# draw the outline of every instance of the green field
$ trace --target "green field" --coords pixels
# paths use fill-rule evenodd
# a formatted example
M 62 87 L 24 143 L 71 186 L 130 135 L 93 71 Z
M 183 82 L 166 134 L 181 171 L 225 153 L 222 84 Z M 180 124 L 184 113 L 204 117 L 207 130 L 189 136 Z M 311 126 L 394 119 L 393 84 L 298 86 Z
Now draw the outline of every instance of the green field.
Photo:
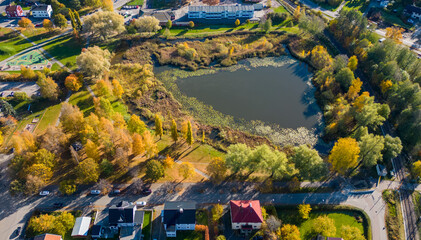
M 150 211 L 145 211 L 144 216 L 143 224 L 142 233 L 144 236 L 144 238 L 142 238 L 147 240 L 151 238 L 151 231 L 152 223 L 151 225 L 152 217 L 152 212 Z
M 74 39 L 72 35 L 65 35 L 55 39 L 44 46 L 43 47 L 46 51 L 63 64 L 65 65 L 69 64 L 73 67 L 70 68 L 76 68 L 76 58 L 81 52 L 82 47 L 83 47 L 81 43 L 80 43 L 75 39 Z
M 344 7 L 343 8 L 347 10 L 353 9 L 356 10 L 361 11 L 359 12 L 364 13 L 369 4 L 370 3 L 364 0 L 350 0 L 352 1 L 347 1 Z
M 12 56 L 21 51 L 27 48 L 32 46 L 33 45 L 23 38 L 17 33 L 10 29 L 2 28 L 0 28 L 0 61 Z
M 63 32 L 65 30 L 56 29 L 52 31 L 49 31 L 44 28 L 34 28 L 32 29 L 26 29 L 21 31 L 22 33 L 23 34 L 32 41 L 38 44 L 46 40 L 59 34 Z
M 276 13 L 288 13 L 288 11 L 282 6 L 280 6 L 276 8 L 273 8 L 273 11 Z
M 48 108 L 47 109 L 39 123 L 35 131 L 37 133 L 42 133 L 46 130 L 48 126 L 53 125 L 56 123 L 59 117 L 61 109 L 61 104 L 57 104 Z
M 93 100 L 92 96 L 90 94 L 86 89 L 87 88 L 82 88 L 80 91 L 72 94 L 69 100 L 70 103 L 79 107 L 79 109 L 83 112 L 85 117 L 89 116 L 90 113 L 94 111 Z
M 131 0 L 131 1 L 126 4 L 126 5 L 133 6 L 137 5 L 142 6 L 144 1 L 145 0 Z

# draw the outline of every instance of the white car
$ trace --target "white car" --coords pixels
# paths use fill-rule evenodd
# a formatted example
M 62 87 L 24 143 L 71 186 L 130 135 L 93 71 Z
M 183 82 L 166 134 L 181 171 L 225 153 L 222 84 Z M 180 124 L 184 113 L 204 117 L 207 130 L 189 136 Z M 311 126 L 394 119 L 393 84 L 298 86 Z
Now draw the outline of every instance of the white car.
M 136 202 L 136 206 L 141 207 L 146 206 L 146 202 L 144 201 L 139 201 L 141 202 Z
M 99 190 L 91 190 L 90 193 L 92 195 L 97 195 L 101 194 L 101 191 Z
M 42 191 L 38 194 L 41 196 L 47 196 L 51 193 L 48 191 Z

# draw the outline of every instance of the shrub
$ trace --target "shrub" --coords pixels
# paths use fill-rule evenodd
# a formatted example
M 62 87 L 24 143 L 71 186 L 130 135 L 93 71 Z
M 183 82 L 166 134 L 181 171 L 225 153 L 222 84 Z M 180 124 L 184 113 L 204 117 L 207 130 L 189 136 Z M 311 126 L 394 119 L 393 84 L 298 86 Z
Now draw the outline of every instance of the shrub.
M 18 101 L 24 101 L 28 99 L 29 98 L 26 92 L 15 92 L 14 95 L 14 99 Z
M 283 22 L 287 18 L 287 14 L 285 13 L 277 13 L 273 12 L 268 14 L 268 18 L 270 18 L 274 24 L 279 24 Z

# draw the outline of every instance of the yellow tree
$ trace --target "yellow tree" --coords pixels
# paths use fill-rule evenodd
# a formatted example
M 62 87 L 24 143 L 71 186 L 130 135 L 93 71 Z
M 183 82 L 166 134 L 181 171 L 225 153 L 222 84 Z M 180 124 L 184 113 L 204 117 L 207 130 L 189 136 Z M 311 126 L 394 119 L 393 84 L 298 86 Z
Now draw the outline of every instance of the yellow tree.
M 180 165 L 179 169 L 179 173 L 185 180 L 194 174 L 194 169 L 193 165 L 189 162 L 184 162 Z
M 235 26 L 239 26 L 240 24 L 240 20 L 238 19 L 236 19 L 235 24 Z
M 350 86 L 346 95 L 348 99 L 353 100 L 357 97 L 361 90 L 362 84 L 363 84 L 361 80 L 358 78 L 357 78 L 353 80 L 351 86 Z
M 414 162 L 412 167 L 412 171 L 415 176 L 420 177 L 421 177 L 421 161 L 419 160 L 415 162 Z
M 311 204 L 300 204 L 298 208 L 300 216 L 303 219 L 308 219 L 309 217 L 309 213 L 310 213 L 312 209 L 310 205 Z
M 358 60 L 356 56 L 354 54 L 353 56 L 349 58 L 348 65 L 349 68 L 353 71 L 355 71 L 358 65 Z
M 100 157 L 100 152 L 99 154 L 98 146 L 93 142 L 89 139 L 88 139 L 84 147 L 86 154 L 88 158 L 91 158 L 97 161 L 99 161 Z
M 0 147 L 2 145 L 4 141 L 3 134 L 0 130 Z
M 327 216 L 328 215 L 324 215 L 316 218 L 313 222 L 312 231 L 313 229 L 314 233 L 320 234 L 324 236 L 331 237 L 333 237 L 336 233 L 335 221 Z
M 227 171 L 227 167 L 225 163 L 225 160 L 219 157 L 215 157 L 217 158 L 213 158 L 209 164 L 206 169 L 207 172 L 210 176 L 212 180 L 218 183 L 222 181 L 223 180 L 225 176 Z
M 312 49 L 311 54 L 311 61 L 315 68 L 316 67 L 318 69 L 323 69 L 323 68 L 331 65 L 332 63 L 332 58 L 324 47 L 320 45 L 318 45 Z
M 138 116 L 133 114 L 130 118 L 128 122 L 128 130 L 133 133 L 135 133 L 142 134 L 146 129 L 146 125 Z
M 301 10 L 300 6 L 297 6 L 295 10 L 294 11 L 293 16 L 295 21 L 298 21 L 300 19 L 301 15 Z
M 393 27 L 389 27 L 387 28 L 386 29 L 386 37 L 387 37 L 393 40 L 398 43 L 401 43 L 403 38 L 402 34 L 404 31 L 404 29 L 403 28 Z
M 301 240 L 300 235 L 300 234 L 299 230 L 297 226 L 288 224 L 284 224 L 281 229 L 280 231 L 281 239 L 284 240 Z
M 111 0 L 103 0 L 103 9 L 108 11 L 112 11 L 110 12 L 114 11 L 113 1 Z
M 121 99 L 122 96 L 124 92 L 124 90 L 119 81 L 115 79 L 112 81 L 113 89 L 113 95 L 118 98 Z
M 80 78 L 74 74 L 70 74 L 65 80 L 65 84 L 66 88 L 70 90 L 75 92 L 79 90 L 82 86 L 82 82 Z
M 332 165 L 332 169 L 342 175 L 345 175 L 348 170 L 357 166 L 360 149 L 356 140 L 352 138 L 340 138 L 335 144 L 329 155 L 329 161 Z
M 160 116 L 157 114 L 155 114 L 155 134 L 157 137 L 158 135 L 161 140 L 163 133 L 163 131 L 162 120 Z
M 176 143 L 178 139 L 178 136 L 177 125 L 174 119 L 172 119 L 171 126 L 171 136 L 172 140 Z
M 162 163 L 165 168 L 172 168 L 174 164 L 174 160 L 175 159 L 171 158 L 168 154 L 165 159 L 164 159 Z
M 153 137 L 150 131 L 144 131 L 143 136 L 142 134 L 144 144 L 145 146 L 146 156 L 149 157 L 155 156 L 158 152 L 157 146 Z
M 221 204 L 217 204 L 212 207 L 211 212 L 212 216 L 211 217 L 213 222 L 217 225 L 218 221 L 219 222 L 223 215 L 223 206 Z
M 37 177 L 39 177 L 42 181 L 46 182 L 50 180 L 53 174 L 52 169 L 43 164 L 35 164 L 33 165 L 27 169 L 27 174 L 30 175 Z
M 144 145 L 142 137 L 138 133 L 134 133 L 132 137 L 132 144 L 133 154 L 136 156 L 141 154 L 145 152 L 145 145 Z
M 54 26 L 51 20 L 47 19 L 44 19 L 43 22 L 43 26 L 46 30 L 51 31 L 53 30 Z
M 193 133 L 192 126 L 190 121 L 188 121 L 187 124 L 186 140 L 186 141 L 190 147 L 194 142 Z
M 393 85 L 392 81 L 390 80 L 383 80 L 380 84 L 381 91 L 383 94 L 387 92 Z
M 31 20 L 27 18 L 23 17 L 18 21 L 18 25 L 23 28 L 33 28 L 34 26 Z

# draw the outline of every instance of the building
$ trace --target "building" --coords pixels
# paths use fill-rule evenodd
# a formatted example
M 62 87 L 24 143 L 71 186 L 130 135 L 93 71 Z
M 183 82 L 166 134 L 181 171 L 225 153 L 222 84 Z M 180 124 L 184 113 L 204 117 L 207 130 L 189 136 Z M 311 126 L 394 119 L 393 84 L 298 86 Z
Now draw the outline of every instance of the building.
M 33 238 L 35 239 L 32 240 L 63 240 L 61 236 L 59 235 L 46 233 L 46 234 L 39 235 Z
M 109 209 L 109 224 L 112 226 L 122 227 L 127 226 L 133 226 L 135 225 L 135 221 L 136 205 L 130 203 L 126 201 L 122 201 L 116 205 L 111 206 Z
M 165 202 L 164 209 L 161 214 L 161 219 L 165 229 L 167 237 L 176 237 L 176 230 L 194 230 L 196 221 L 196 202 L 192 201 L 175 201 L 173 202 Z
M 235 230 L 239 229 L 243 233 L 248 233 L 253 230 L 260 229 L 263 222 L 263 218 L 260 203 L 258 200 L 230 200 L 230 211 L 231 217 L 232 229 Z
M 159 25 L 164 27 L 169 20 L 173 21 L 175 20 L 175 16 L 173 12 L 171 11 L 153 11 L 155 12 L 146 13 L 145 16 L 152 16 L 159 20 Z
M 41 5 L 40 6 L 36 6 L 31 10 L 33 18 L 51 18 L 53 11 L 51 5 Z
M 78 237 L 87 237 L 91 221 L 91 217 L 77 217 L 71 235 L 71 237 L 77 238 Z
M 229 19 L 248 19 L 253 18 L 254 14 L 254 7 L 251 5 L 238 5 L 216 6 L 201 6 L 189 6 L 188 11 L 188 19 L 204 19 L 208 20 Z
M 421 8 L 419 7 L 417 7 L 413 5 L 407 5 L 404 10 L 404 13 L 408 15 L 412 18 L 414 19 L 418 19 L 421 20 Z
M 101 237 L 101 233 L 102 227 L 101 225 L 94 225 L 91 230 L 91 237 L 94 238 L 99 238 Z
M 20 5 L 8 5 L 5 10 L 7 17 L 12 18 L 25 16 L 24 15 L 23 11 Z

